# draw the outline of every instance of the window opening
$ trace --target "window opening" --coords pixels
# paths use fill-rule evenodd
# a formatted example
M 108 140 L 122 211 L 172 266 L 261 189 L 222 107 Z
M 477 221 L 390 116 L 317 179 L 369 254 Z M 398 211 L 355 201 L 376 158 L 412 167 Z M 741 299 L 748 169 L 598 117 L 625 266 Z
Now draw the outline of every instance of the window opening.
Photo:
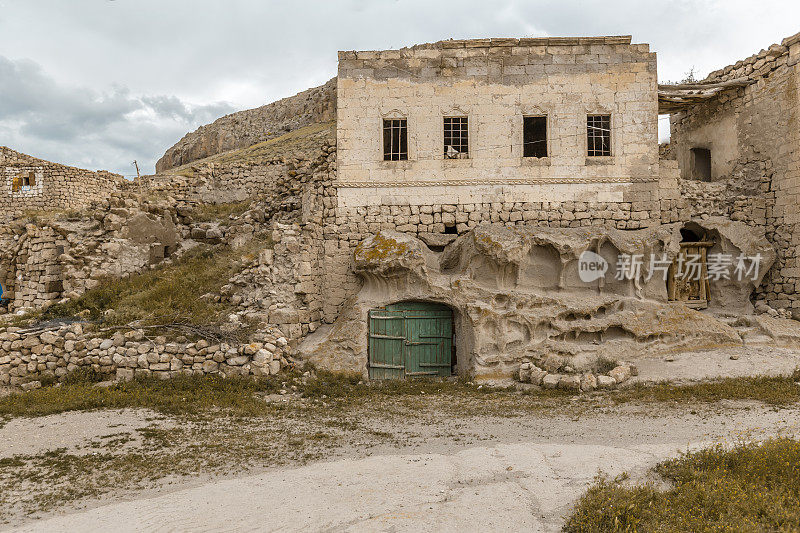
M 701 148 L 691 148 L 691 167 L 693 179 L 704 181 L 711 181 L 711 153 L 709 149 Z
M 459 159 L 468 158 L 469 151 L 468 142 L 468 117 L 444 117 L 444 157 L 450 159 Z
M 588 156 L 611 156 L 611 115 L 587 115 L 587 124 Z
M 408 160 L 407 134 L 407 119 L 383 119 L 383 126 L 384 160 L 389 161 Z
M 527 116 L 523 118 L 523 157 L 533 157 L 540 158 L 547 157 L 547 117 L 543 116 Z

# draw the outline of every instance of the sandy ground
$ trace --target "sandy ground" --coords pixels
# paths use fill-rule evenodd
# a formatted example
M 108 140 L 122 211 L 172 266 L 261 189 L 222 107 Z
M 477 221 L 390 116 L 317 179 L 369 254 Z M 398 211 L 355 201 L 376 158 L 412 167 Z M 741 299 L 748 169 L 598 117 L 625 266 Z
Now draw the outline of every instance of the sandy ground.
M 372 429 L 401 436 L 399 440 L 368 447 L 350 446 L 331 450 L 327 460 L 300 467 L 265 470 L 247 476 L 213 479 L 202 475 L 167 486 L 80 503 L 34 521 L 15 522 L 13 531 L 414 531 L 559 531 L 570 509 L 600 471 L 612 476 L 626 471 L 640 481 L 656 462 L 684 451 L 717 442 L 729 443 L 778 435 L 800 435 L 800 408 L 775 409 L 756 403 L 724 402 L 708 407 L 645 406 L 627 405 L 581 413 L 578 399 L 564 404 L 559 413 L 537 413 L 511 418 L 493 415 L 436 419 L 430 416 L 401 420 L 368 419 L 363 422 Z M 154 425 L 165 427 L 174 421 L 148 410 L 126 410 L 69 413 L 29 419 L 17 417 L 0 427 L 0 459 L 23 453 L 38 454 L 61 447 L 76 454 L 91 451 L 91 442 Z M 727 376 L 787 374 L 800 365 L 800 347 L 750 346 L 673 355 L 667 363 L 663 357 L 637 360 L 641 381 L 690 381 Z M 124 445 L 136 447 L 136 439 Z
M 688 352 L 676 353 L 667 358 L 663 356 L 639 358 L 635 360 L 640 375 L 630 381 L 648 382 L 669 381 L 675 383 L 681 383 L 726 377 L 739 377 L 761 375 L 787 375 L 800 366 L 800 344 L 794 347 L 780 347 L 765 344 L 723 348 L 698 352 Z
M 71 412 L 35 418 L 18 418 L 9 420 L 0 429 L 0 460 L 18 454 L 34 455 L 63 447 L 70 453 L 86 453 L 86 444 L 97 439 L 107 438 L 122 433 L 127 433 L 135 437 L 127 446 L 136 446 L 138 442 L 136 430 L 150 425 L 154 420 L 158 420 L 161 427 L 164 423 L 165 417 L 151 411 L 127 409 L 120 410 L 93 412 Z
M 377 455 L 345 457 L 296 468 L 278 469 L 244 477 L 219 480 L 171 490 L 152 490 L 127 501 L 95 502 L 95 507 L 69 514 L 55 515 L 19 526 L 15 531 L 422 531 L 558 531 L 572 505 L 600 471 L 613 475 L 626 471 L 639 480 L 655 462 L 685 450 L 714 443 L 784 434 L 800 435 L 800 409 L 777 410 L 754 404 L 731 403 L 698 411 L 622 407 L 617 410 L 578 417 L 538 415 L 522 418 L 483 417 L 444 421 L 441 426 L 410 422 L 409 432 L 427 432 L 429 438 L 415 439 L 415 445 L 381 449 Z M 457 440 L 436 436 L 456 430 L 464 438 Z M 80 413 L 85 421 L 108 413 Z

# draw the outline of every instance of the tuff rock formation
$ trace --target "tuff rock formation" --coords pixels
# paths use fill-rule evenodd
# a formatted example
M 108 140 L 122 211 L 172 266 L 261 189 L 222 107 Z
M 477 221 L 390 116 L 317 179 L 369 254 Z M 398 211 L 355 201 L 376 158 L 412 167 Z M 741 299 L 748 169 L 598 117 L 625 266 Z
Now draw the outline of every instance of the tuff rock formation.
M 405 234 L 385 230 L 362 241 L 354 252 L 352 267 L 363 279 L 362 291 L 347 303 L 337 322 L 310 335 L 300 347 L 302 357 L 320 366 L 367 372 L 368 311 L 394 302 L 419 300 L 444 303 L 453 310 L 459 374 L 474 374 L 478 379 L 505 378 L 518 373 L 521 362 L 533 362 L 557 370 L 567 365 L 577 370 L 594 368 L 601 358 L 614 361 L 674 350 L 694 350 L 743 342 L 736 330 L 710 313 L 701 313 L 676 302 L 668 302 L 664 275 L 649 275 L 647 264 L 635 278 L 616 280 L 616 259 L 619 254 L 663 254 L 674 259 L 680 247 L 682 224 L 669 224 L 631 232 L 597 227 L 575 228 L 481 225 L 458 238 L 437 255 L 419 239 Z M 710 306 L 728 312 L 752 313 L 749 295 L 776 257 L 766 240 L 743 224 L 720 219 L 690 222 L 717 240 L 711 252 L 753 255 L 762 254 L 761 272 L 755 280 L 712 282 Z M 587 284 L 578 276 L 578 259 L 587 249 L 605 258 L 610 267 L 605 277 Z

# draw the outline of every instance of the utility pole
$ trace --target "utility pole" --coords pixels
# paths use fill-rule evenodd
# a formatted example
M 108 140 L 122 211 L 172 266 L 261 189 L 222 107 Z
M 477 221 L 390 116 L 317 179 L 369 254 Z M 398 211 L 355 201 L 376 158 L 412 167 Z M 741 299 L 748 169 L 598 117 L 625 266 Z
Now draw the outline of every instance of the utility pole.
M 141 194 L 142 186 L 141 182 L 139 169 L 137 160 L 134 160 L 133 163 L 136 169 L 137 175 L 136 180 L 138 187 L 140 196 Z

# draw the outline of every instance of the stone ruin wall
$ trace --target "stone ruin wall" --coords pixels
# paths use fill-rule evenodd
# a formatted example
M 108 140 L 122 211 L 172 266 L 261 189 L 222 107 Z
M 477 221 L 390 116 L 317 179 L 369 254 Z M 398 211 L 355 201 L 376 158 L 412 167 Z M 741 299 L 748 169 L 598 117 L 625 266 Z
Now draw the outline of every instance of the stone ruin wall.
M 9 219 L 28 210 L 78 209 L 86 207 L 93 202 L 107 198 L 110 193 L 125 188 L 127 183 L 122 176 L 104 171 L 95 172 L 62 165 L 31 157 L 4 147 L 0 147 L 0 214 L 0 218 Z M 13 178 L 25 172 L 33 172 L 35 177 L 35 185 L 28 190 L 13 191 Z
M 177 250 L 179 242 L 184 236 L 188 239 L 191 229 L 183 224 L 174 209 L 170 211 L 166 206 L 144 202 L 128 193 L 116 192 L 101 202 L 96 202 L 85 210 L 37 217 L 21 217 L 0 230 L 0 238 L 5 243 L 0 258 L 0 276 L 4 289 L 4 304 L 0 311 L 16 312 L 25 309 L 40 309 L 66 297 L 76 297 L 97 286 L 105 279 L 122 277 L 142 270 L 163 260 Z
M 12 327 L 0 331 L 0 384 L 20 387 L 25 390 L 41 387 L 42 383 L 54 382 L 72 372 L 83 370 L 94 372 L 102 378 L 128 380 L 134 377 L 149 376 L 165 379 L 181 375 L 221 374 L 225 376 L 255 376 L 274 375 L 289 364 L 286 355 L 287 340 L 280 331 L 265 327 L 247 344 L 201 340 L 192 343 L 181 337 L 169 340 L 162 336 L 150 337 L 147 330 L 135 329 L 100 332 L 85 330 L 79 322 L 40 330 L 28 330 Z
M 680 166 L 682 205 L 679 216 L 723 215 L 763 229 L 778 253 L 777 262 L 756 292 L 756 298 L 765 300 L 772 307 L 791 309 L 795 316 L 800 316 L 800 184 L 800 58 L 800 33 L 747 59 L 710 74 L 706 81 L 715 82 L 746 78 L 753 83 L 744 87 L 727 89 L 713 99 L 696 105 L 688 111 L 673 114 L 671 120 L 671 150 Z M 710 183 L 692 179 L 690 164 L 690 148 L 710 148 L 712 155 L 712 174 Z

